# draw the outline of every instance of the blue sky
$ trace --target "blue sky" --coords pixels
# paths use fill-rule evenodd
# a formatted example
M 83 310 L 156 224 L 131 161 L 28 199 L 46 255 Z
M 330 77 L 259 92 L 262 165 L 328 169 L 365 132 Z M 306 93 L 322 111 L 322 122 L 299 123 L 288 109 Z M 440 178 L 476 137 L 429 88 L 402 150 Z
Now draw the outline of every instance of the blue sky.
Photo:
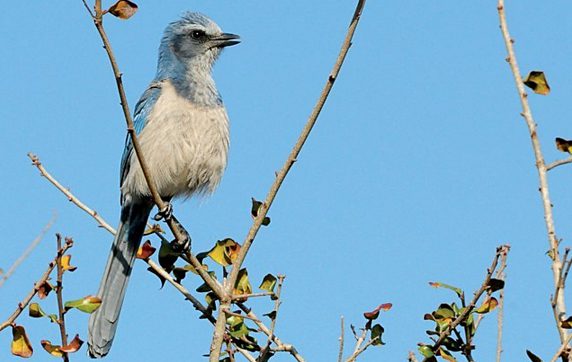
M 256 284 L 266 273 L 287 274 L 277 332 L 283 341 L 294 344 L 309 362 L 337 359 L 340 315 L 344 315 L 348 324 L 362 325 L 362 313 L 381 303 L 392 302 L 395 307 L 382 315 L 386 346 L 366 352 L 361 361 L 402 361 L 418 342 L 428 342 L 424 331 L 433 325 L 422 318 L 440 303 L 453 301 L 453 294 L 428 287 L 427 281 L 443 281 L 465 289 L 468 294 L 479 287 L 497 245 L 510 242 L 504 330 L 504 361 L 524 360 L 526 348 L 549 360 L 559 344 L 548 299 L 553 289 L 534 160 L 506 56 L 494 1 L 459 2 L 369 1 L 345 65 L 317 125 L 270 211 L 271 225 L 261 231 L 247 259 L 248 272 Z M 48 169 L 66 186 L 115 226 L 119 211 L 118 169 L 126 131 L 110 68 L 96 31 L 81 2 L 13 2 L 0 13 L 0 31 L 3 39 L 0 146 L 3 151 L 0 231 L 3 236 L 0 266 L 6 270 L 57 211 L 58 219 L 50 233 L 0 291 L 0 317 L 6 318 L 42 273 L 54 253 L 54 231 L 75 238 L 72 262 L 80 269 L 65 276 L 65 298 L 74 299 L 96 292 L 112 238 L 38 175 L 25 153 L 36 152 Z M 155 73 L 157 47 L 164 27 L 184 11 L 195 10 L 210 15 L 225 31 L 240 34 L 244 43 L 225 51 L 215 69 L 215 78 L 230 115 L 232 139 L 228 170 L 215 196 L 175 205 L 176 213 L 192 233 L 196 252 L 209 249 L 215 241 L 229 236 L 241 242 L 250 226 L 250 197 L 263 198 L 301 130 L 333 64 L 355 5 L 354 1 L 220 2 L 215 1 L 140 3 L 140 10 L 129 22 L 106 17 L 106 26 L 121 68 L 131 109 Z M 553 146 L 554 137 L 572 138 L 570 123 L 572 84 L 570 3 L 560 0 L 545 3 L 536 1 L 507 1 L 508 20 L 522 71 L 545 70 L 553 92 L 547 97 L 531 94 L 530 100 L 547 162 L 566 157 Z M 199 360 L 209 350 L 211 327 L 168 285 L 160 291 L 158 281 L 138 262 L 126 297 L 117 339 L 108 361 Z M 564 165 L 549 173 L 558 236 L 569 246 L 572 167 Z M 40 339 L 58 340 L 59 331 L 45 320 L 32 320 L 23 315 L 19 322 L 27 327 L 35 349 L 35 360 L 52 360 L 39 346 Z M 486 318 L 476 339 L 476 360 L 492 361 L 496 349 L 496 315 Z M 67 318 L 69 333 L 86 337 L 87 315 L 72 311 Z M 10 331 L 0 333 L 0 360 L 15 360 L 9 355 Z M 255 302 L 258 315 L 268 312 L 272 304 Z M 87 360 L 84 347 L 72 360 Z M 201 284 L 197 279 L 185 282 L 190 290 Z M 45 310 L 55 311 L 55 304 L 41 303 Z M 274 358 L 278 361 L 291 360 L 285 355 Z

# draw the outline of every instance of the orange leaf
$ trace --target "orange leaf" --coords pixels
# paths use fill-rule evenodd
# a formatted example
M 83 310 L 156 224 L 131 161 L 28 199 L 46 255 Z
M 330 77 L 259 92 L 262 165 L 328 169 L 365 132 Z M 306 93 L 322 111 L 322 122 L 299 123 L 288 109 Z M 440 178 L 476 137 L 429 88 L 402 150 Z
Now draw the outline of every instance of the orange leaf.
M 108 9 L 108 12 L 117 17 L 124 20 L 128 19 L 134 15 L 138 9 L 138 6 L 134 3 L 130 1 L 126 0 L 119 0 L 113 5 Z
M 51 284 L 47 281 L 43 281 L 38 287 L 38 297 L 41 299 L 43 299 L 47 297 L 50 292 L 53 288 Z
M 61 347 L 60 349 L 62 352 L 71 353 L 78 351 L 81 347 L 83 345 L 84 341 L 80 339 L 78 333 L 70 343 L 65 346 Z
M 16 356 L 27 358 L 31 357 L 33 353 L 33 349 L 23 326 L 13 325 L 12 329 L 13 339 L 11 345 L 11 353 Z
M 61 259 L 61 264 L 64 271 L 68 271 L 72 272 L 76 270 L 78 268 L 70 265 L 71 257 L 71 255 L 64 255 Z
M 41 343 L 42 347 L 50 354 L 53 356 L 58 357 L 62 357 L 63 355 L 63 351 L 62 351 L 60 346 L 56 345 L 52 345 L 50 341 L 46 340 L 42 340 Z
M 138 249 L 136 257 L 140 259 L 146 259 L 150 257 L 156 250 L 156 248 L 152 246 L 150 241 L 148 240 Z
M 385 304 L 381 304 L 372 311 L 370 312 L 366 312 L 364 313 L 364 317 L 369 320 L 375 320 L 379 315 L 380 310 L 387 311 L 391 309 L 392 305 L 391 303 L 383 303 Z

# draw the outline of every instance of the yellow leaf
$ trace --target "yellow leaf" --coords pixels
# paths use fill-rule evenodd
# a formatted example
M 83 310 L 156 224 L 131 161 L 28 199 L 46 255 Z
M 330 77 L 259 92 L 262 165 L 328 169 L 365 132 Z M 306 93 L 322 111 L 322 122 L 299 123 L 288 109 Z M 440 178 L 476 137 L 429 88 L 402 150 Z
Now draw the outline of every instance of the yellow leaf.
M 548 95 L 550 92 L 550 88 L 547 82 L 544 72 L 540 71 L 531 71 L 526 77 L 523 81 L 523 83 L 534 91 L 535 93 L 543 95 Z
M 50 341 L 46 340 L 42 340 L 41 343 L 42 347 L 50 354 L 53 356 L 58 357 L 62 357 L 63 355 L 63 351 L 61 351 L 60 346 L 56 345 L 52 345 Z
M 11 353 L 16 356 L 27 358 L 31 357 L 33 353 L 33 349 L 23 326 L 14 325 L 12 328 L 13 339 L 11 345 Z
M 72 272 L 76 270 L 78 268 L 70 265 L 71 257 L 71 255 L 64 255 L 61 259 L 61 264 L 64 271 L 68 271 Z
M 497 299 L 493 297 L 490 297 L 478 308 L 474 311 L 477 313 L 483 314 L 491 312 L 493 310 L 497 307 L 498 303 Z
M 555 139 L 556 147 L 558 150 L 572 154 L 572 141 L 563 139 L 564 138 L 557 138 Z
M 233 240 L 229 238 L 217 241 L 214 247 L 209 251 L 208 256 L 214 261 L 219 264 L 223 266 L 227 266 L 231 264 L 236 258 L 240 249 L 240 245 Z
M 117 17 L 124 20 L 128 19 L 134 15 L 138 9 L 138 6 L 134 3 L 130 1 L 126 0 L 119 0 L 113 5 L 108 9 L 108 12 Z
M 252 292 L 252 288 L 248 278 L 248 273 L 246 269 L 241 269 L 238 274 L 237 281 L 234 288 L 233 294 L 238 295 L 251 294 Z

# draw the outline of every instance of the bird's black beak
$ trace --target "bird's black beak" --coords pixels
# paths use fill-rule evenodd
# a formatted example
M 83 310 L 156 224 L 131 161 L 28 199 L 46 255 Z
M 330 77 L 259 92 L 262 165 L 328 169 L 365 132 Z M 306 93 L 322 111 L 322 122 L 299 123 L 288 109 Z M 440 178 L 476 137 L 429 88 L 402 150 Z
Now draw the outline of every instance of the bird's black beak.
M 223 33 L 213 38 L 211 38 L 211 39 L 214 44 L 215 47 L 222 48 L 235 45 L 240 43 L 240 36 L 234 34 L 228 33 Z

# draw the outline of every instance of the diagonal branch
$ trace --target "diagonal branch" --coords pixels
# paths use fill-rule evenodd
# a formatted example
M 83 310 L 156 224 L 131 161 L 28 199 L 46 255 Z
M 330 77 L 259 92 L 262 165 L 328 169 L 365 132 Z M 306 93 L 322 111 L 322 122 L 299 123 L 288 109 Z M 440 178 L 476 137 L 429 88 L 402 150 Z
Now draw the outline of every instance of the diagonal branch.
M 510 66 L 512 72 L 522 108 L 522 115 L 528 128 L 536 163 L 539 181 L 539 189 L 541 196 L 544 213 L 545 224 L 550 248 L 549 254 L 552 260 L 553 281 L 555 286 L 558 285 L 563 265 L 559 250 L 559 243 L 556 235 L 552 210 L 552 205 L 549 194 L 547 168 L 543 156 L 535 122 L 528 102 L 528 98 L 519 68 L 514 48 L 514 41 L 510 35 L 507 24 L 504 4 L 504 0 L 498 0 L 497 8 L 499 16 L 500 26 L 508 55 L 506 59 Z M 558 332 L 562 343 L 567 339 L 567 333 L 560 325 L 560 321 L 566 313 L 566 308 L 564 291 L 561 287 L 555 297 L 556 303 L 553 308 Z
M 281 170 L 277 173 L 276 178 L 269 191 L 264 202 L 260 207 L 252 225 L 242 245 L 238 255 L 234 261 L 232 267 L 225 290 L 225 294 L 221 300 L 221 307 L 227 307 L 232 299 L 232 290 L 237 280 L 240 269 L 253 242 L 283 182 L 293 165 L 296 161 L 299 154 L 310 134 L 337 78 L 350 47 L 352 39 L 358 24 L 366 2 L 366 0 L 358 0 L 353 16 L 338 56 L 319 98 L 309 118 L 298 139 Z M 220 360 L 220 352 L 223 341 L 223 332 L 224 326 L 222 312 L 219 316 L 211 344 L 209 361 L 214 362 Z
M 29 255 L 41 241 L 45 235 L 49 230 L 55 221 L 57 217 L 57 213 L 54 213 L 50 220 L 44 227 L 41 231 L 39 235 L 35 238 L 24 252 L 11 266 L 6 273 L 1 276 L 0 281 L 0 286 L 1 288 L 8 278 L 14 273 L 17 268 Z
M 467 306 L 462 313 L 441 332 L 438 339 L 432 347 L 433 352 L 437 350 L 451 333 L 461 322 L 465 321 L 467 317 L 474 309 L 480 297 L 488 290 L 490 281 L 494 272 L 497 267 L 499 259 L 501 256 L 504 249 L 504 245 L 500 247 L 498 247 L 494 258 L 491 265 L 487 270 L 487 274 L 484 281 L 479 289 L 474 295 L 472 300 Z

